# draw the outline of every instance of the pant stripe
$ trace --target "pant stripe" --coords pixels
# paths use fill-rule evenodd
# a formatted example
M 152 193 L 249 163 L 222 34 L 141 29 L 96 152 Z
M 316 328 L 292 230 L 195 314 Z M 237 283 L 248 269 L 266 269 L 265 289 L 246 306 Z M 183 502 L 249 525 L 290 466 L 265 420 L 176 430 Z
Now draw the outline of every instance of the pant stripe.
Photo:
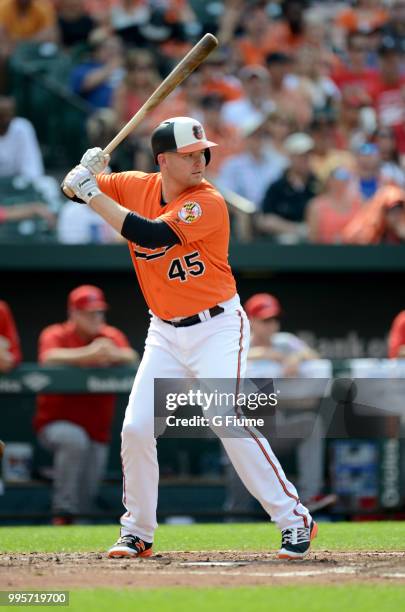
M 254 432 L 250 430 L 248 426 L 244 426 L 244 428 L 254 440 L 257 444 L 268 462 L 272 468 L 286 495 L 295 500 L 298 505 L 300 502 L 299 498 L 293 494 L 289 492 L 285 483 L 281 477 L 276 467 L 260 441 L 257 437 Z M 240 385 L 241 354 L 243 347 L 243 319 L 240 311 L 237 311 L 241 320 L 239 348 L 237 373 L 236 394 L 238 394 Z M 302 517 L 305 527 L 308 527 L 307 517 L 296 510 L 293 511 L 295 515 Z M 238 407 L 235 407 L 235 411 L 238 417 Z
M 123 458 L 122 453 L 122 432 L 121 434 L 121 449 L 120 453 L 121 463 L 123 478 L 123 504 L 126 508 L 126 488 L 125 471 Z

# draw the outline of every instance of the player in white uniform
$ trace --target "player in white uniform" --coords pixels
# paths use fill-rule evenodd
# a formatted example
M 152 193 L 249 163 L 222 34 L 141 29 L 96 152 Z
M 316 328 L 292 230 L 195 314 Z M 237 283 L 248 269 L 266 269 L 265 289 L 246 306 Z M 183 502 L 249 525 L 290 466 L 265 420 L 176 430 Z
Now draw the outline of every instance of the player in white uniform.
M 109 557 L 151 556 L 155 528 L 158 490 L 158 467 L 154 429 L 154 378 L 234 379 L 236 391 L 245 373 L 249 339 L 249 323 L 236 292 L 235 282 L 228 263 L 229 221 L 226 205 L 222 197 L 203 177 L 213 143 L 208 141 L 200 122 L 188 117 L 176 117 L 161 123 L 152 133 L 152 150 L 161 171 L 156 173 L 127 172 L 109 175 L 101 174 L 109 161 L 99 148 L 86 151 L 79 165 L 66 176 L 65 184 L 127 239 L 139 282 L 151 312 L 151 321 L 143 357 L 130 395 L 122 430 L 123 499 L 127 512 L 121 517 L 121 537 L 109 551 Z M 268 442 L 256 429 L 236 427 L 222 439 L 225 450 L 246 487 L 258 500 L 282 532 L 282 544 L 278 554 L 279 558 L 300 559 L 309 552 L 311 539 L 316 536 L 317 528 L 308 511 L 301 503 L 294 485 L 288 481 Z

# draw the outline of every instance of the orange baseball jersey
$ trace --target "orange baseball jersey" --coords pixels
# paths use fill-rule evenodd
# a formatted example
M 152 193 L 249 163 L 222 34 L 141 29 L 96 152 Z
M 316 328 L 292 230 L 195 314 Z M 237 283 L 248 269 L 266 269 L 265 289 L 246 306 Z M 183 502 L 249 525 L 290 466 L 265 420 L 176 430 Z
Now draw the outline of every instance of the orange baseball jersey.
M 107 195 L 125 207 L 149 219 L 160 219 L 167 223 L 179 238 L 181 244 L 153 249 L 143 248 L 133 243 L 129 243 L 130 252 L 141 288 L 150 310 L 161 319 L 170 319 L 190 316 L 214 306 L 233 297 L 236 292 L 235 281 L 228 263 L 229 228 L 229 218 L 224 198 L 204 179 L 198 186 L 187 189 L 176 199 L 166 204 L 161 201 L 162 181 L 160 172 L 149 174 L 136 171 L 114 174 L 97 176 L 99 187 Z

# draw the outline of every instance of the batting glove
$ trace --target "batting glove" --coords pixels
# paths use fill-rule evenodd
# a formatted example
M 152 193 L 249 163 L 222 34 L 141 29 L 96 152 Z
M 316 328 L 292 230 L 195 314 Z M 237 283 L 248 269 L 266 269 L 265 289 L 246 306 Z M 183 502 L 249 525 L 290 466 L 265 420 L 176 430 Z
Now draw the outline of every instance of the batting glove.
M 103 172 L 106 168 L 110 160 L 110 155 L 104 153 L 101 148 L 96 147 L 87 150 L 80 160 L 81 165 L 88 169 L 93 175 L 98 174 Z
M 92 198 L 102 193 L 99 188 L 95 177 L 88 169 L 81 165 L 78 165 L 68 173 L 64 180 L 64 184 L 74 192 L 76 196 L 88 204 Z

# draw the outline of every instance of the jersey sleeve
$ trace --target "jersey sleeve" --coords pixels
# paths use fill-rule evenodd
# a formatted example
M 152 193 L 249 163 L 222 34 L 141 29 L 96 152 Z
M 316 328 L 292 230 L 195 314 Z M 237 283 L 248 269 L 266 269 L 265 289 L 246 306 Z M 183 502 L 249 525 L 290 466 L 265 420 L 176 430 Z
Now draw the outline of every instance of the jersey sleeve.
M 405 346 L 405 311 L 403 311 L 395 318 L 390 331 L 388 341 L 388 347 L 389 357 L 394 359 L 398 357 L 399 350 L 401 346 Z
M 102 192 L 129 210 L 137 211 L 137 199 L 139 198 L 139 194 L 142 181 L 143 173 L 139 173 L 135 171 L 128 172 L 124 172 L 107 174 L 99 174 L 96 176 L 98 185 Z
M 125 334 L 118 329 L 107 325 L 105 332 L 105 336 L 112 340 L 118 348 L 131 348 L 129 341 Z
M 188 199 L 183 198 L 176 207 L 160 216 L 159 219 L 168 224 L 178 237 L 182 245 L 185 245 L 204 238 L 217 231 L 228 222 L 226 204 L 221 196 L 213 195 L 199 194 Z
M 40 335 L 39 339 L 38 348 L 38 361 L 43 364 L 45 355 L 49 350 L 56 348 L 65 348 L 65 344 L 59 327 L 55 325 L 45 328 Z

